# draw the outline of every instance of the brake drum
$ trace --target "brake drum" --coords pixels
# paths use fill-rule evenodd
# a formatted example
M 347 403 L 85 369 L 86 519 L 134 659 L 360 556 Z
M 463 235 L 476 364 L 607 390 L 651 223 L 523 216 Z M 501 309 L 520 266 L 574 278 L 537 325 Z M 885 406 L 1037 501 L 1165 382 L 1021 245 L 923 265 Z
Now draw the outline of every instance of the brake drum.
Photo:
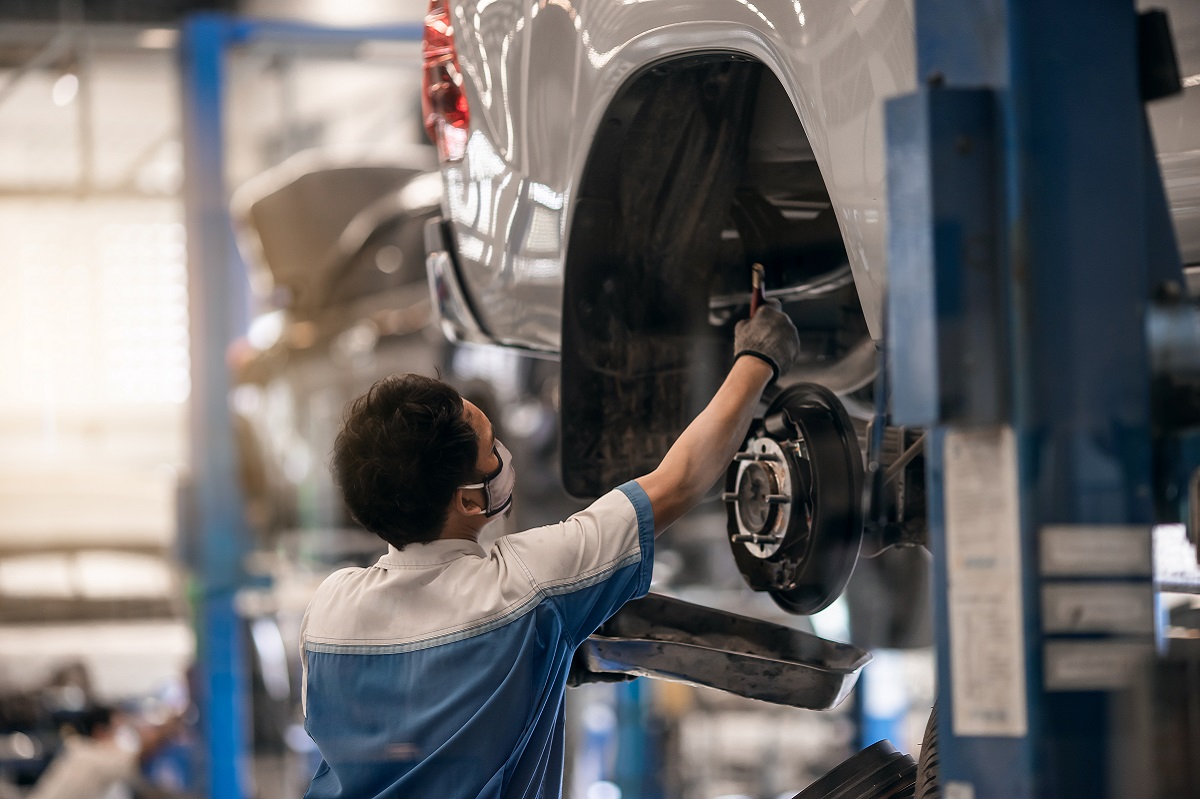
M 736 564 L 752 590 L 768 592 L 779 606 L 794 614 L 812 614 L 830 605 L 843 591 L 857 562 L 863 531 L 862 503 L 863 459 L 857 436 L 843 405 L 831 391 L 817 384 L 799 384 L 783 390 L 771 401 L 762 419 L 756 420 L 727 474 L 723 498 L 727 504 L 729 538 Z

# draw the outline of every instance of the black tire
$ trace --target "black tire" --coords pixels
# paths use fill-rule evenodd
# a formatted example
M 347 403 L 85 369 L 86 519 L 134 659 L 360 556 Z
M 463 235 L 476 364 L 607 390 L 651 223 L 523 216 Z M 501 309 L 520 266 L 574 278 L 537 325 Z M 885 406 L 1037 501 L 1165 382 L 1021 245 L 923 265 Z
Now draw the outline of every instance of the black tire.
M 928 720 L 922 741 L 917 771 L 914 799 L 939 799 L 941 795 L 939 774 L 938 727 L 937 723 L 938 707 L 935 701 Z
M 843 762 L 798 794 L 792 799 L 913 799 L 916 765 L 911 756 L 898 752 L 889 740 L 881 740 Z

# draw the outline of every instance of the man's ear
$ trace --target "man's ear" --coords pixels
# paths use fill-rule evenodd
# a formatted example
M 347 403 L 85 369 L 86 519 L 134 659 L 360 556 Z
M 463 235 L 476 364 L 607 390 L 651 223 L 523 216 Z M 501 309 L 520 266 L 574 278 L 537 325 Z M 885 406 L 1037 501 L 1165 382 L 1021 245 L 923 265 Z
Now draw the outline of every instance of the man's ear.
M 458 513 L 465 516 L 474 516 L 479 515 L 485 512 L 485 508 L 478 504 L 469 494 L 468 490 L 461 489 L 457 489 L 454 494 L 452 501 L 452 507 Z

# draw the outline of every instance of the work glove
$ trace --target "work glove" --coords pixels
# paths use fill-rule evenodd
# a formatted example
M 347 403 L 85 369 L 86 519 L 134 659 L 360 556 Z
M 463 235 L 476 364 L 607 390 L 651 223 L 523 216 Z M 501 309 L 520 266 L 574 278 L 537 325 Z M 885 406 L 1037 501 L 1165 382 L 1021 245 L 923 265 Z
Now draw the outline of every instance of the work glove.
M 778 300 L 770 299 L 763 303 L 752 317 L 741 321 L 736 325 L 734 346 L 735 360 L 742 355 L 752 355 L 766 361 L 774 371 L 773 380 L 790 370 L 799 355 L 800 345 L 797 331 L 791 320 L 782 310 Z

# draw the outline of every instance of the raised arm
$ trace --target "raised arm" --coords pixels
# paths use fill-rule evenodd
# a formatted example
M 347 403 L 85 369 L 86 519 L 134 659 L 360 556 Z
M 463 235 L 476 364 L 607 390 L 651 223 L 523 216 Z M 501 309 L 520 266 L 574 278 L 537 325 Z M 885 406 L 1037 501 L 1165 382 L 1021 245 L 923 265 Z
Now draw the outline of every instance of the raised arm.
M 779 310 L 778 302 L 762 305 L 752 318 L 738 323 L 735 339 L 736 360 L 729 374 L 711 401 L 681 434 L 657 468 L 637 481 L 649 498 L 653 509 L 656 536 L 696 505 L 725 471 L 743 441 L 763 390 L 774 376 L 788 370 L 798 354 L 799 346 L 797 331 L 789 318 Z

